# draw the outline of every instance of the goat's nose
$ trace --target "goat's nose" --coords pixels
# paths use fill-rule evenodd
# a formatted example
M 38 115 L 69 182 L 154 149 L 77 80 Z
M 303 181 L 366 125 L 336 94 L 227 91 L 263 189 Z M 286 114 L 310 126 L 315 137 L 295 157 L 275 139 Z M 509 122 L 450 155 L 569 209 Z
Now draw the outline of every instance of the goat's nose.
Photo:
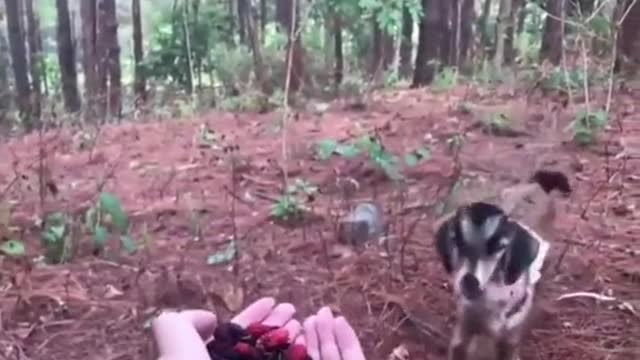
M 470 300 L 474 300 L 478 298 L 482 293 L 478 279 L 474 275 L 467 273 L 469 274 L 465 274 L 461 280 L 461 287 L 463 295 Z

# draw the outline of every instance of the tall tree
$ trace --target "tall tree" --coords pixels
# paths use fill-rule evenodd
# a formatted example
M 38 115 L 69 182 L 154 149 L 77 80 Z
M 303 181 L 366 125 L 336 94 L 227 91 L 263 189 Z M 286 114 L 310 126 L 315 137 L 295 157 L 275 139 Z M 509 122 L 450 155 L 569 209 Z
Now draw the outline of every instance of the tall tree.
M 541 60 L 547 60 L 555 65 L 559 65 L 562 58 L 562 51 L 564 31 L 563 19 L 564 19 L 565 0 L 547 0 L 546 5 L 547 14 L 543 30 L 542 41 L 540 52 Z
M 481 15 L 478 22 L 478 29 L 481 33 L 480 40 L 485 52 L 488 52 L 491 47 L 490 33 L 488 23 L 488 19 L 490 15 L 491 10 L 492 0 L 484 0 L 482 11 Z
M 17 102 L 20 116 L 27 131 L 33 130 L 33 123 L 31 117 L 31 90 L 29 82 L 27 55 L 24 33 L 21 19 L 22 19 L 19 5 L 22 0 L 5 0 L 5 7 L 7 15 L 7 32 L 9 39 L 9 44 L 11 55 L 12 68 L 15 80 L 15 86 L 17 94 Z
M 25 0 L 25 8 L 27 23 L 27 34 L 29 53 L 29 58 L 31 81 L 32 98 L 31 105 L 31 113 L 34 119 L 39 119 L 41 110 L 42 88 L 41 84 L 42 62 L 41 49 L 40 49 L 38 40 L 40 37 L 39 22 L 33 8 L 33 0 Z
M 340 13 L 334 10 L 333 13 L 333 40 L 335 61 L 334 70 L 334 87 L 337 96 L 338 94 L 338 90 L 342 82 L 343 78 L 344 69 L 343 46 L 343 29 L 342 18 Z
M 247 43 L 246 38 L 247 29 L 246 28 L 246 20 L 249 16 L 250 10 L 250 6 L 251 6 L 250 2 L 238 0 L 237 2 L 238 28 L 240 40 L 241 43 Z
M 77 79 L 77 74 L 75 62 L 75 47 L 72 39 L 71 22 L 68 4 L 68 0 L 56 0 L 57 14 L 57 32 L 58 58 L 60 67 L 63 97 L 65 108 L 68 112 L 76 112 L 80 110 L 81 104 L 78 88 Z
M 11 94 L 9 86 L 9 74 L 8 70 L 10 66 L 9 52 L 8 45 L 3 28 L 0 28 L 0 124 L 2 124 L 5 116 L 4 114 L 8 111 L 11 104 Z M 0 22 L 3 22 L 3 17 L 0 13 Z
M 286 69 L 291 68 L 290 85 L 290 93 L 294 93 L 300 90 L 304 76 L 304 57 L 301 37 L 298 30 L 300 25 L 299 16 L 299 0 L 277 0 L 276 15 L 278 21 L 286 33 L 288 39 L 286 56 Z M 291 64 L 289 61 L 289 53 L 291 50 Z
M 452 7 L 451 10 L 451 55 L 451 64 L 459 68 L 467 63 L 473 37 L 473 30 L 472 26 L 474 19 L 474 0 L 451 0 Z
M 618 71 L 623 70 L 628 71 L 633 74 L 637 72 L 640 68 L 640 29 L 638 25 L 640 22 L 640 1 L 627 0 L 618 3 L 617 16 L 618 21 L 622 19 L 621 33 L 618 37 L 618 49 L 615 70 Z M 620 18 L 626 14 L 626 17 Z
M 133 33 L 133 47 L 135 68 L 134 81 L 134 91 L 136 95 L 136 105 L 140 104 L 146 101 L 146 80 L 143 67 L 144 56 L 143 49 L 143 35 L 141 19 L 141 9 L 140 0 L 132 0 L 132 11 Z
M 506 29 L 506 37 L 504 46 L 505 50 L 504 57 L 505 63 L 509 65 L 512 64 L 516 57 L 516 53 L 514 44 L 516 36 L 520 33 L 516 31 L 519 24 L 520 14 L 524 12 L 525 0 L 512 0 L 512 5 L 510 14 Z
M 260 36 L 261 42 L 265 42 L 265 35 L 266 27 L 268 19 L 268 13 L 267 0 L 260 0 Z
M 413 53 L 413 44 L 412 40 L 413 34 L 414 22 L 407 4 L 406 0 L 403 8 L 402 21 L 401 41 L 399 54 L 400 58 L 400 74 L 404 77 L 408 77 L 411 72 L 411 65 Z
M 496 41 L 495 52 L 493 60 L 493 65 L 495 70 L 500 69 L 504 63 L 505 49 L 505 42 L 507 35 L 508 27 L 508 23 L 511 16 L 511 9 L 513 0 L 501 0 L 496 30 Z
M 98 74 L 98 48 L 97 15 L 97 0 L 82 0 L 80 3 L 80 9 L 82 25 L 82 62 L 85 81 L 84 81 L 87 111 L 86 112 L 87 119 L 95 119 L 104 109 L 100 106 L 103 102 L 99 95 L 100 88 Z
M 435 73 L 435 68 L 433 61 L 438 59 L 440 47 L 432 44 L 441 44 L 444 35 L 441 23 L 443 15 L 442 11 L 444 2 L 448 2 L 450 0 L 422 0 L 423 15 L 420 22 L 419 37 L 418 46 L 415 63 L 412 87 L 417 87 L 427 85 L 433 80 Z
M 251 4 L 249 0 L 238 0 L 238 7 L 242 7 L 247 10 L 242 12 L 243 19 L 242 20 L 245 25 L 247 39 L 252 52 L 254 64 L 254 71 L 258 82 L 264 94 L 271 94 L 272 90 L 271 87 L 266 78 L 265 69 L 262 54 L 261 44 L 260 44 L 256 30 L 255 22 L 250 10 Z
M 118 41 L 118 24 L 116 14 L 116 9 L 115 0 L 99 0 L 98 6 L 99 22 L 99 53 L 100 57 L 99 76 L 102 94 L 106 94 L 108 100 L 108 104 L 107 108 L 111 116 L 120 117 L 121 111 L 121 79 L 120 56 L 120 49 Z

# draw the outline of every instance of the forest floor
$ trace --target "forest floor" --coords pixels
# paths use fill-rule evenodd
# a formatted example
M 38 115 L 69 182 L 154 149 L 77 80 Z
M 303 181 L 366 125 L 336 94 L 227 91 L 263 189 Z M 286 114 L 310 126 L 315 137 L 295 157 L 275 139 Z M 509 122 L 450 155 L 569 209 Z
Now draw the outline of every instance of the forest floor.
M 163 308 L 214 308 L 223 318 L 257 298 L 268 295 L 294 304 L 303 317 L 325 304 L 347 317 L 357 330 L 370 359 L 386 359 L 396 346 L 405 346 L 412 359 L 442 359 L 453 322 L 453 303 L 445 274 L 433 248 L 432 212 L 422 210 L 449 187 L 455 164 L 445 140 L 464 130 L 467 136 L 458 159 L 466 176 L 481 176 L 508 183 L 526 179 L 536 166 L 551 166 L 569 173 L 574 193 L 558 205 L 556 231 L 549 262 L 539 297 L 542 310 L 524 346 L 522 360 L 640 359 L 640 231 L 637 208 L 640 197 L 640 142 L 639 93 L 615 96 L 609 125 L 591 149 L 576 148 L 565 129 L 575 111 L 547 98 L 519 97 L 462 86 L 442 94 L 421 90 L 399 90 L 375 94 L 366 110 L 351 110 L 340 103 L 332 103 L 327 111 L 297 111 L 287 126 L 288 174 L 317 184 L 321 192 L 314 202 L 315 221 L 294 229 L 269 221 L 270 207 L 282 192 L 282 134 L 277 125 L 281 114 L 237 114 L 213 112 L 189 119 L 168 122 L 128 123 L 101 127 L 95 146 L 80 148 L 76 130 L 53 130 L 40 139 L 35 135 L 13 139 L 0 146 L 0 185 L 5 199 L 15 200 L 11 224 L 21 227 L 31 255 L 41 254 L 36 218 L 44 210 L 59 210 L 81 217 L 102 188 L 118 195 L 131 219 L 133 237 L 146 245 L 131 256 L 118 250 L 118 241 L 111 241 L 104 256 L 92 256 L 90 235 L 82 240 L 79 252 L 68 264 L 29 267 L 5 257 L 0 268 L 0 359 L 152 359 L 156 354 L 147 322 Z M 351 176 L 361 184 L 356 199 L 377 198 L 387 209 L 404 214 L 391 229 L 391 238 L 407 238 L 398 230 L 416 223 L 418 227 L 407 241 L 402 262 L 398 243 L 391 240 L 391 258 L 375 245 L 360 253 L 333 259 L 332 221 L 325 214 L 338 197 L 335 193 L 336 174 Z M 347 140 L 376 127 L 387 148 L 397 153 L 428 144 L 432 158 L 406 170 L 408 200 L 399 205 L 397 186 L 369 169 L 365 160 L 316 160 L 313 146 L 318 139 Z M 461 104 L 468 102 L 507 109 L 510 119 L 529 134 L 517 137 L 497 137 L 473 126 L 473 116 L 461 110 Z M 222 143 L 239 145 L 234 186 L 227 156 L 221 150 L 198 146 L 199 130 L 203 124 L 225 137 Z M 232 264 L 207 265 L 208 256 L 225 248 L 232 232 L 238 231 L 238 276 L 231 271 Z M 39 154 L 59 192 L 42 202 L 38 190 Z M 616 298 L 605 301 L 583 296 L 557 301 L 558 295 L 584 290 Z M 595 96 L 591 106 L 603 105 L 606 96 Z M 427 220 L 414 222 L 424 212 Z M 235 215 L 230 209 L 235 197 Z

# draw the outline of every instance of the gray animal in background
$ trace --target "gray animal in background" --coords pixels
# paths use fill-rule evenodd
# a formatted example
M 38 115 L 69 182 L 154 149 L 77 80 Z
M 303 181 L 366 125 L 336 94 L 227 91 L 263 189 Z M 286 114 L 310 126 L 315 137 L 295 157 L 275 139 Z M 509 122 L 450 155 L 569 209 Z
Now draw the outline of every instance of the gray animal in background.
M 361 247 L 372 240 L 382 235 L 386 228 L 383 209 L 378 204 L 371 202 L 362 202 L 357 205 L 354 210 L 349 213 L 345 218 L 340 221 L 338 229 L 338 239 L 341 243 L 357 247 Z
M 505 205 L 506 211 L 502 206 L 482 201 L 477 201 L 462 206 L 438 224 L 436 232 L 436 250 L 445 269 L 452 277 L 454 294 L 456 298 L 458 317 L 449 347 L 448 360 L 467 360 L 473 341 L 484 335 L 495 343 L 495 359 L 502 360 L 518 359 L 518 347 L 523 337 L 533 304 L 537 281 L 542 262 L 550 245 L 524 223 L 509 216 L 512 209 L 519 207 L 517 203 Z M 563 173 L 538 171 L 530 181 L 536 183 L 544 196 L 553 190 L 568 194 L 571 190 Z M 540 202 L 542 211 L 535 213 L 539 219 L 531 220 L 537 225 L 541 219 L 553 219 L 544 213 L 555 210 L 545 202 Z M 530 202 L 526 196 L 521 198 L 524 203 Z

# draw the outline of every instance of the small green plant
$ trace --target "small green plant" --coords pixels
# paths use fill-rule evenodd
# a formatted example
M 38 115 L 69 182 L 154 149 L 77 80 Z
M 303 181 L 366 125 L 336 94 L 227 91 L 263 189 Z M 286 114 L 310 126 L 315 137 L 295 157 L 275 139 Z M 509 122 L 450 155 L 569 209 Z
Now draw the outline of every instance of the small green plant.
M 71 245 L 69 239 L 69 221 L 66 215 L 61 212 L 53 212 L 55 213 L 48 214 L 44 220 L 41 235 L 41 243 L 45 250 L 44 254 L 45 260 L 49 263 L 56 264 L 63 263 L 69 260 L 71 256 Z
M 113 194 L 106 192 L 102 192 L 94 206 L 87 210 L 85 217 L 85 227 L 92 233 L 94 242 L 94 249 L 98 252 L 102 252 L 110 233 L 118 233 L 122 247 L 126 252 L 131 253 L 135 251 L 136 247 L 134 242 L 129 233 L 129 221 L 128 217 L 124 211 L 118 198 Z
M 288 185 L 281 197 L 272 205 L 271 211 L 271 215 L 275 218 L 287 221 L 293 221 L 300 220 L 305 209 L 304 202 L 300 197 L 305 196 L 308 200 L 312 200 L 314 195 L 318 190 L 316 186 L 311 184 L 304 180 L 297 178 L 292 184 Z
M 576 116 L 574 120 L 571 122 L 570 127 L 572 134 L 573 141 L 580 146 L 587 146 L 593 144 L 596 140 L 598 133 L 606 126 L 608 119 L 608 113 L 602 110 L 594 111 L 581 110 Z
M 437 72 L 433 80 L 432 84 L 434 89 L 439 91 L 443 91 L 448 90 L 452 88 L 457 85 L 458 81 L 458 71 L 453 67 L 446 66 L 448 67 L 444 67 Z

